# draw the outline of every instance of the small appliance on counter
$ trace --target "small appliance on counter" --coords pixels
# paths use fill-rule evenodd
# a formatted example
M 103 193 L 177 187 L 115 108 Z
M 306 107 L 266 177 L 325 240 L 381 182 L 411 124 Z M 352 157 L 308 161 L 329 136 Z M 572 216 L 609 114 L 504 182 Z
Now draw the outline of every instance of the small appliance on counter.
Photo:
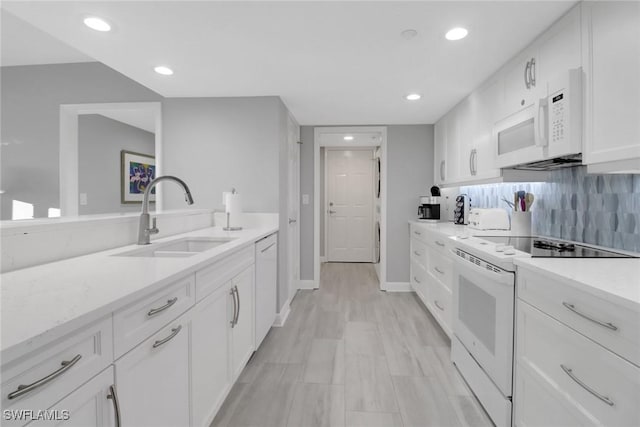
M 418 221 L 431 221 L 435 222 L 440 220 L 440 203 L 441 201 L 440 190 L 436 185 L 430 188 L 431 196 L 420 196 L 420 204 L 418 208 Z
M 460 224 L 465 225 L 469 224 L 470 200 L 469 196 L 466 194 L 462 194 L 456 197 L 456 206 L 454 212 L 454 224 Z
M 498 208 L 494 209 L 474 208 L 469 212 L 469 227 L 474 229 L 483 230 L 510 230 L 510 223 L 508 214 L 506 210 Z

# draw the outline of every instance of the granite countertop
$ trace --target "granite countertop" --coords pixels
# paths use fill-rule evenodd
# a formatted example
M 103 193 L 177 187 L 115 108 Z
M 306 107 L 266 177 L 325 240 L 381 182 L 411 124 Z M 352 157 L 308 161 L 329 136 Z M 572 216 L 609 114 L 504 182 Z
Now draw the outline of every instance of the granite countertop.
M 160 243 L 187 237 L 232 237 L 232 241 L 189 257 L 168 258 L 112 256 L 139 248 L 136 244 L 6 273 L 0 275 L 1 340 L 0 353 L 4 363 L 91 322 L 98 320 L 128 303 L 145 296 L 177 280 L 233 253 L 277 231 L 277 227 L 248 228 L 240 231 L 226 232 L 220 227 L 211 227 L 152 241 Z

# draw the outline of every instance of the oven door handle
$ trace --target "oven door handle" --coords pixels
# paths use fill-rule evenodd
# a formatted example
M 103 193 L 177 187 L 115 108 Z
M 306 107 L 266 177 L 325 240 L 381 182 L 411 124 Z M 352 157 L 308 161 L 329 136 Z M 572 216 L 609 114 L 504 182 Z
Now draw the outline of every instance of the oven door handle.
M 504 285 L 513 286 L 514 280 L 514 273 L 500 269 L 499 271 L 491 270 L 480 266 L 470 261 L 463 259 L 456 255 L 456 264 L 460 275 L 462 275 L 461 269 L 471 272 L 471 277 L 476 274 L 492 280 L 492 282 Z

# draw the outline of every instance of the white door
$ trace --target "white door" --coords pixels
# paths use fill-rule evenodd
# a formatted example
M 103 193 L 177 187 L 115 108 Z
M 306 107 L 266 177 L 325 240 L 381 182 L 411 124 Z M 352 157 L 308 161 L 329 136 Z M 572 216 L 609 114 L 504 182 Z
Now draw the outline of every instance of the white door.
M 289 180 L 288 187 L 288 219 L 289 227 L 287 235 L 288 239 L 289 293 L 290 298 L 298 288 L 300 272 L 300 261 L 299 254 L 300 250 L 299 207 L 300 188 L 299 184 L 300 170 L 300 129 L 290 115 L 288 118 L 288 145 L 289 149 L 288 172 Z
M 372 150 L 336 150 L 326 149 L 326 164 L 327 246 L 327 261 L 348 262 L 374 262 L 373 257 L 374 232 L 373 221 L 373 202 L 374 198 L 373 177 L 373 171 L 374 163 Z

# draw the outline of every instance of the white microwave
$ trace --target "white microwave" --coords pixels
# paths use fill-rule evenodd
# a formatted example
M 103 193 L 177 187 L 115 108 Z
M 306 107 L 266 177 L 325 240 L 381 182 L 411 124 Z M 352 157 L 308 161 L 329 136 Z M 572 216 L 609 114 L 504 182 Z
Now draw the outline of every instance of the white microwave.
M 493 134 L 496 150 L 496 165 L 501 168 L 517 167 L 529 164 L 536 164 L 543 165 L 548 160 L 564 156 L 578 155 L 582 150 L 582 68 L 568 70 L 556 79 L 549 82 L 547 88 L 547 95 L 531 105 L 503 119 L 495 124 Z

